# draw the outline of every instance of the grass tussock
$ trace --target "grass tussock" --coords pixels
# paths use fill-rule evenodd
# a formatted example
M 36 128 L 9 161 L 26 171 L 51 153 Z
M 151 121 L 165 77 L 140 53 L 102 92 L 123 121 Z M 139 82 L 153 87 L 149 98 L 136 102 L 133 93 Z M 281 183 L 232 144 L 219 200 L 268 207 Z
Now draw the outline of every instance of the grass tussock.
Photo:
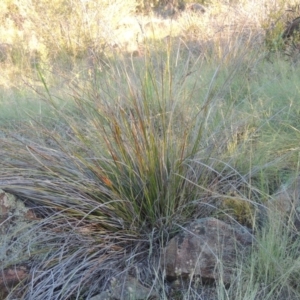
M 159 257 L 162 247 L 186 224 L 195 218 L 213 216 L 229 222 L 246 226 L 255 232 L 256 241 L 248 258 L 241 262 L 229 287 L 217 282 L 214 291 L 216 299 L 298 299 L 300 292 L 296 279 L 299 273 L 298 254 L 298 235 L 290 224 L 268 212 L 267 203 L 281 186 L 299 172 L 299 113 L 297 96 L 299 89 L 299 72 L 277 52 L 266 58 L 262 30 L 257 29 L 264 12 L 240 22 L 255 5 L 241 3 L 234 6 L 212 5 L 209 14 L 200 19 L 196 14 L 183 14 L 180 25 L 185 37 L 169 36 L 166 43 L 147 37 L 137 56 L 109 54 L 97 56 L 98 60 L 87 67 L 85 58 L 65 52 L 65 56 L 59 56 L 54 50 L 52 59 L 57 62 L 66 57 L 77 60 L 69 69 L 59 71 L 65 83 L 57 85 L 55 69 L 38 66 L 33 78 L 26 80 L 27 89 L 6 89 L 4 95 L 12 95 L 13 101 L 4 96 L 0 104 L 2 108 L 0 138 L 0 188 L 18 197 L 35 212 L 36 219 L 23 230 L 9 231 L 7 242 L 1 242 L 12 255 L 4 260 L 0 257 L 3 269 L 18 264 L 29 265 L 31 277 L 14 288 L 9 295 L 20 299 L 87 299 L 108 289 L 114 281 L 133 276 L 164 299 L 169 299 L 171 294 L 159 266 Z M 192 280 L 179 299 L 199 299 L 201 293 Z M 219 14 L 213 26 L 207 29 L 203 44 L 198 42 L 210 17 L 226 8 L 230 15 Z M 233 18 L 238 10 L 240 18 Z M 28 87 L 33 88 L 35 94 L 29 92 Z

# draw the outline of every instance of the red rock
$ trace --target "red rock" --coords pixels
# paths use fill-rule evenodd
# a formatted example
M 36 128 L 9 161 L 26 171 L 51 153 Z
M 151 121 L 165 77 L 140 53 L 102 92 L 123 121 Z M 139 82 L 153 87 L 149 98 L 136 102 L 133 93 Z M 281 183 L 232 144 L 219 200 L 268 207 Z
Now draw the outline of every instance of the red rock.
M 161 259 L 161 263 L 167 278 L 174 279 L 181 276 L 182 277 L 198 276 L 205 280 L 216 280 L 220 278 L 221 273 L 222 279 L 225 284 L 230 283 L 230 278 L 234 267 L 237 261 L 237 256 L 241 254 L 252 245 L 253 237 L 247 230 L 241 228 L 237 228 L 223 222 L 214 218 L 205 218 L 197 220 L 192 223 L 182 232 L 169 241 L 168 245 L 164 248 Z

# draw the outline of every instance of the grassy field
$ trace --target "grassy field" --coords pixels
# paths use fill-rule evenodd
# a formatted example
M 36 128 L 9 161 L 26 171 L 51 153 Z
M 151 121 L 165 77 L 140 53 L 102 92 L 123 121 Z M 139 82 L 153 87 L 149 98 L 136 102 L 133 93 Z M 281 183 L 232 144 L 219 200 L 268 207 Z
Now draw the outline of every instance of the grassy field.
M 228 6 L 212 0 L 204 16 L 185 12 L 163 29 L 152 29 L 152 35 L 139 42 L 137 50 L 116 49 L 101 30 L 95 28 L 88 10 L 76 5 L 67 32 L 61 0 L 44 9 L 43 22 L 36 23 L 41 13 L 39 5 L 30 15 L 26 5 L 14 7 L 14 14 L 28 17 L 23 25 L 24 39 L 17 42 L 18 29 L 7 21 L 2 27 L 11 26 L 11 36 L 5 36 L 9 50 L 1 63 L 0 134 L 0 188 L 17 196 L 36 212 L 38 220 L 22 229 L 11 230 L 7 236 L 14 241 L 4 249 L 5 242 L 0 240 L 0 262 L 3 269 L 19 264 L 30 265 L 32 277 L 30 282 L 11 291 L 11 299 L 88 299 L 106 289 L 111 279 L 123 277 L 136 272 L 140 281 L 160 294 L 162 299 L 202 299 L 192 286 L 171 297 L 167 289 L 157 262 L 161 248 L 178 232 L 178 228 L 197 218 L 211 216 L 224 220 L 233 219 L 255 231 L 256 244 L 248 259 L 239 265 L 229 288 L 219 281 L 214 288 L 215 299 L 300 299 L 299 281 L 300 267 L 298 233 L 291 222 L 286 222 L 280 214 L 267 208 L 275 191 L 299 175 L 300 105 L 300 72 L 296 50 L 289 56 L 285 55 L 280 36 L 283 24 L 275 21 L 282 16 L 287 4 L 279 1 L 241 1 Z M 104 0 L 107 14 L 97 9 L 93 18 L 111 18 L 109 35 L 121 21 L 112 19 L 117 8 L 124 19 L 135 6 L 111 6 Z M 2 8 L 8 10 L 8 0 Z M 62 15 L 55 13 L 57 6 Z

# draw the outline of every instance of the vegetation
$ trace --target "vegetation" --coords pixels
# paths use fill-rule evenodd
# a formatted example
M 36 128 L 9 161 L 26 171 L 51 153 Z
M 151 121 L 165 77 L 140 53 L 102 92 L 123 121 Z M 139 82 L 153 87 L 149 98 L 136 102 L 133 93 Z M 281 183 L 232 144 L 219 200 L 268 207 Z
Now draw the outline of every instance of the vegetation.
M 285 42 L 280 37 L 285 25 L 272 27 L 282 12 L 288 8 L 285 1 L 235 1 L 230 6 L 218 1 L 209 1 L 209 10 L 203 15 L 183 11 L 178 18 L 156 28 L 157 20 L 145 31 L 151 16 L 143 16 L 136 25 L 124 25 L 124 19 L 134 15 L 139 4 L 134 1 L 101 1 L 101 8 L 97 1 L 5 1 L 0 2 L 2 42 L 0 46 L 0 57 L 2 69 L 0 109 L 0 188 L 17 196 L 34 209 L 37 219 L 31 224 L 8 234 L 9 247 L 0 239 L 0 260 L 2 269 L 19 264 L 30 264 L 32 277 L 30 283 L 20 284 L 10 293 L 11 299 L 87 299 L 107 289 L 112 279 L 134 274 L 144 285 L 152 288 L 164 299 L 170 299 L 158 261 L 161 248 L 182 226 L 199 217 L 213 216 L 226 220 L 234 220 L 256 232 L 256 243 L 248 260 L 240 264 L 230 287 L 218 282 L 215 288 L 218 299 L 300 299 L 300 288 L 297 280 L 300 270 L 298 233 L 273 210 L 268 216 L 262 212 L 274 193 L 284 184 L 299 173 L 300 106 L 299 102 L 300 72 L 296 55 L 291 59 L 283 53 Z M 196 290 L 189 286 L 178 299 L 199 299 Z M 124 41 L 127 31 L 135 33 Z

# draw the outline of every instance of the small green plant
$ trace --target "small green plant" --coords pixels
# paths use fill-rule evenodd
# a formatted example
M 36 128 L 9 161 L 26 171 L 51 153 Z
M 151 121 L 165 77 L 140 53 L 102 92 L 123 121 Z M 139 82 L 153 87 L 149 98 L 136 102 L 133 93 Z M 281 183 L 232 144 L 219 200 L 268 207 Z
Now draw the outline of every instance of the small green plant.
M 255 211 L 253 205 L 248 201 L 243 200 L 245 199 L 240 199 L 237 197 L 233 197 L 231 198 L 226 198 L 222 200 L 222 206 L 226 214 L 230 215 L 233 219 L 237 220 L 240 224 L 245 225 L 251 228 L 255 222 Z

